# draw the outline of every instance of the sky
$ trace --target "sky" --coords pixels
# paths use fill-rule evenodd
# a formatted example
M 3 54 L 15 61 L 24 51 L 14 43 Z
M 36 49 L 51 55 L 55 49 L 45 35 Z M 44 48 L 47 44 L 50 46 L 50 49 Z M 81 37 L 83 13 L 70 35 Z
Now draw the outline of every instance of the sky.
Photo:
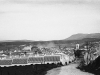
M 99 33 L 100 31 L 100 1 L 98 0 L 0 0 L 0 40 L 37 40 L 35 41 L 44 40 L 44 41 L 51 40 L 58 40 L 65 39 L 74 34 L 81 33 Z

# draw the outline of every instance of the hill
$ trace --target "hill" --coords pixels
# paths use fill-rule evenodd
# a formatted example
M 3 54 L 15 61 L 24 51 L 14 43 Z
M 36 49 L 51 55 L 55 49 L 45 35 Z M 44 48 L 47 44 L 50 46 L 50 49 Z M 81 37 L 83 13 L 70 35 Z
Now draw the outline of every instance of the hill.
M 100 39 L 100 33 L 96 33 L 88 34 L 84 34 L 80 33 L 82 34 L 75 34 L 64 40 L 81 40 L 87 38 L 91 38 Z
M 75 34 L 66 39 L 62 40 L 56 40 L 44 41 L 40 41 L 26 40 L 8 40 L 0 41 L 0 49 L 4 49 L 3 48 L 15 46 L 16 48 L 16 46 L 25 45 L 25 44 L 28 45 L 32 44 L 35 45 L 43 45 L 47 46 L 48 45 L 52 45 L 50 44 L 51 42 L 54 46 L 54 44 L 57 46 L 62 46 L 71 47 L 75 47 L 77 43 L 81 45 L 80 46 L 84 45 L 84 43 L 89 42 L 94 42 L 98 41 L 96 42 L 100 41 L 100 33 L 96 33 L 92 34 Z

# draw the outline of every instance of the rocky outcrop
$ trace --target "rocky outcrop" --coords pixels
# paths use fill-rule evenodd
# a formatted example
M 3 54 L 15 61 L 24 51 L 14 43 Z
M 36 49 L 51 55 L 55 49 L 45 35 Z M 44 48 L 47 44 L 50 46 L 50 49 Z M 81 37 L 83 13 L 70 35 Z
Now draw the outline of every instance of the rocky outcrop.
M 84 66 L 77 67 L 80 69 L 84 71 L 92 73 L 96 75 L 100 75 L 100 56 L 98 57 L 93 61 L 91 61 L 88 65 Z

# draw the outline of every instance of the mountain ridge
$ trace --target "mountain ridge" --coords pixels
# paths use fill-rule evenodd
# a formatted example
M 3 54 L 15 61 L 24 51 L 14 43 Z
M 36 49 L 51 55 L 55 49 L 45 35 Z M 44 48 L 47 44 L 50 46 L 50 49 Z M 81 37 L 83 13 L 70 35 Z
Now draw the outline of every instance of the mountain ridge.
M 79 34 L 74 34 L 69 37 L 66 39 L 64 40 L 81 40 L 87 38 L 91 38 L 100 39 L 100 33 L 95 33 L 89 34 L 77 33 Z
M 1 46 L 14 45 L 19 45 L 28 44 L 32 44 L 36 45 L 39 44 L 43 45 L 46 44 L 53 43 L 57 45 L 61 44 L 64 45 L 65 43 L 66 46 L 69 45 L 75 44 L 74 45 L 78 43 L 79 44 L 81 44 L 87 42 L 96 42 L 100 41 L 100 33 L 87 34 L 79 33 L 77 34 L 75 34 L 66 39 L 58 40 L 53 40 L 45 41 L 41 41 L 27 40 L 8 40 L 0 41 L 0 48 Z

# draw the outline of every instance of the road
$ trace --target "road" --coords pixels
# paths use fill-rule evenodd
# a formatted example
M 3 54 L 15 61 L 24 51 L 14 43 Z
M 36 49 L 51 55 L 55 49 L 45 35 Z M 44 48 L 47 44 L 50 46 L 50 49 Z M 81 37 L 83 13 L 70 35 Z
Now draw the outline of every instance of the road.
M 69 65 L 56 68 L 53 69 L 48 71 L 46 75 L 95 75 L 87 72 L 83 72 L 76 68 L 78 65 L 76 64 L 71 64 Z

